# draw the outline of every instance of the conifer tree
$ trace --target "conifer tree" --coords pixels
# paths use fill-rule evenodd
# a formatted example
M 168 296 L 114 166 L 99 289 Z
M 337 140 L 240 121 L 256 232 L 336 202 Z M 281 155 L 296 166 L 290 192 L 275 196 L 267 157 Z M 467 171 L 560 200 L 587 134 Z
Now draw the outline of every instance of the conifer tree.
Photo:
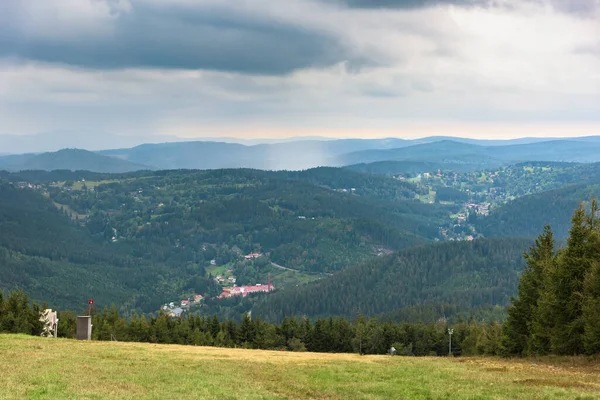
M 591 354 L 600 353 L 600 261 L 595 261 L 586 278 L 584 288 L 583 318 L 584 324 L 584 346 L 586 353 Z
M 246 313 L 242 319 L 239 329 L 238 333 L 238 337 L 239 341 L 243 346 L 250 347 L 254 340 L 256 336 L 256 327 L 254 323 Z
M 534 353 L 544 352 L 544 348 L 540 349 L 539 343 L 533 344 L 533 322 L 537 311 L 539 298 L 544 288 L 545 275 L 554 257 L 554 238 L 550 226 L 545 226 L 543 234 L 536 239 L 535 243 L 524 256 L 527 263 L 519 282 L 517 299 L 512 298 L 512 304 L 508 310 L 508 316 L 503 328 L 501 352 L 507 355 L 520 355 L 531 351 L 531 347 L 535 348 Z
M 551 286 L 549 290 L 553 291 L 554 305 L 554 310 L 550 312 L 551 318 L 551 344 L 553 352 L 560 354 L 579 354 L 583 352 L 583 340 L 584 326 L 582 316 L 583 285 L 586 273 L 590 269 L 591 263 L 588 252 L 588 247 L 592 229 L 582 203 L 574 214 L 566 249 L 561 254 L 558 259 L 556 271 L 553 277 Z M 594 209 L 598 205 L 594 202 Z

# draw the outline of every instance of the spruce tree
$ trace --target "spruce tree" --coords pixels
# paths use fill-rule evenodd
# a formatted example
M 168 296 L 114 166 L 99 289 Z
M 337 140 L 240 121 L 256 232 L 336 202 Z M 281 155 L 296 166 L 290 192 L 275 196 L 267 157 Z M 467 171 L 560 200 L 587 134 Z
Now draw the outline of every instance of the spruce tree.
M 550 338 L 551 348 L 554 353 L 567 355 L 580 354 L 584 352 L 584 339 L 585 323 L 583 315 L 584 293 L 584 282 L 599 251 L 597 237 L 594 229 L 597 225 L 597 216 L 598 206 L 597 201 L 593 200 L 591 206 L 591 213 L 587 216 L 583 204 L 575 211 L 572 220 L 572 225 L 566 248 L 559 254 L 555 271 L 551 276 L 547 290 L 542 318 L 550 325 Z
M 591 354 L 600 353 L 600 253 L 600 221 L 597 201 L 592 201 L 592 208 L 589 217 L 589 221 L 592 231 L 590 234 L 588 245 L 589 258 L 591 259 L 591 264 L 584 279 L 582 314 L 582 322 L 584 329 L 583 345 L 586 353 Z
M 586 278 L 584 288 L 583 320 L 584 322 L 584 346 L 586 353 L 591 354 L 600 353 L 600 265 L 600 261 L 595 261 Z
M 550 226 L 545 226 L 543 234 L 537 238 L 534 245 L 524 255 L 527 264 L 519 282 L 517 299 L 512 298 L 512 304 L 508 310 L 508 316 L 502 330 L 501 352 L 506 355 L 520 355 L 530 352 L 543 352 L 532 338 L 534 316 L 537 311 L 539 298 L 544 286 L 545 275 L 554 257 L 554 238 Z M 531 347 L 536 348 L 531 351 Z

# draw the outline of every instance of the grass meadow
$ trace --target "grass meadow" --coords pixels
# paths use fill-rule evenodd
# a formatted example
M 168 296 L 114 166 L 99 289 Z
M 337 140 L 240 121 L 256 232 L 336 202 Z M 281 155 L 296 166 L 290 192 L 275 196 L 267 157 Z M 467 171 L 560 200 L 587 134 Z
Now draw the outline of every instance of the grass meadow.
M 48 339 L 19 335 L 0 335 L 0 399 L 600 399 L 600 362 L 583 358 L 505 360 L 494 358 L 426 358 L 305 353 L 113 342 L 85 342 L 63 339 Z

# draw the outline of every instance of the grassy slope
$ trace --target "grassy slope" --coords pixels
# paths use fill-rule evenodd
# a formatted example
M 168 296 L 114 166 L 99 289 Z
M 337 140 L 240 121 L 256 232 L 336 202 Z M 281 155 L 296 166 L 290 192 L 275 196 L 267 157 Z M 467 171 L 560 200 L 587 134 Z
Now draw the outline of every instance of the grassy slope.
M 17 335 L 0 335 L 0 397 L 4 399 L 45 399 L 66 398 L 107 399 L 126 398 L 155 399 L 179 398 L 218 399 L 432 399 L 444 398 L 461 399 L 591 399 L 600 398 L 600 368 L 597 363 L 578 359 L 557 359 L 550 361 L 481 359 L 412 358 L 334 354 L 298 353 L 107 342 L 80 342 L 63 339 L 56 340 Z

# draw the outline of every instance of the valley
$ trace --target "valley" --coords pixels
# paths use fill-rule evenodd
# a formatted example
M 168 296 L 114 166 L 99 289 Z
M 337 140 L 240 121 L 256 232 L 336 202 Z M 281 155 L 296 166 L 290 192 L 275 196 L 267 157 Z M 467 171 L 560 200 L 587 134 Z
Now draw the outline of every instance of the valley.
M 306 0 L 268 1 L 203 0 L 0 0 L 0 399 L 308 399 L 600 399 L 600 17 L 600 0 Z
M 9 274 L 3 289 L 23 288 L 38 299 L 76 308 L 77 291 L 61 298 L 62 288 L 56 287 L 58 276 L 103 275 L 93 280 L 106 281 L 110 287 L 94 284 L 81 292 L 120 306 L 127 316 L 134 312 L 155 312 L 167 305 L 168 311 L 194 312 L 236 319 L 250 310 L 272 321 L 298 313 L 311 316 L 364 314 L 412 321 L 474 316 L 497 319 L 514 292 L 522 264 L 521 254 L 544 225 L 551 222 L 560 238 L 566 236 L 572 209 L 600 192 L 595 186 L 600 180 L 599 164 L 528 162 L 486 170 L 453 171 L 432 163 L 428 172 L 413 169 L 360 172 L 355 168 L 318 168 L 301 171 L 264 171 L 247 169 L 144 171 L 116 174 L 65 171 L 25 171 L 1 174 L 4 181 L 4 234 L 0 243 L 7 264 L 25 273 L 20 278 Z M 267 284 L 271 278 L 275 293 L 253 293 L 229 299 L 229 288 Z M 49 234 L 62 241 L 60 246 L 35 245 L 34 237 L 45 242 Z M 30 262 L 33 256 L 47 268 L 47 275 L 40 275 Z M 401 284 L 407 284 L 408 296 L 391 300 Z M 16 221 L 17 210 L 28 210 L 19 216 L 20 230 L 7 234 Z M 464 257 L 474 257 L 482 250 L 481 260 L 473 258 L 465 265 Z M 317 299 L 324 298 L 309 306 L 305 299 Z M 133 272 L 139 279 L 122 279 Z M 194 296 L 203 298 L 192 308 Z M 76 240 L 66 241 L 64 232 Z M 453 265 L 453 257 L 464 261 Z M 412 258 L 420 260 L 411 266 Z

